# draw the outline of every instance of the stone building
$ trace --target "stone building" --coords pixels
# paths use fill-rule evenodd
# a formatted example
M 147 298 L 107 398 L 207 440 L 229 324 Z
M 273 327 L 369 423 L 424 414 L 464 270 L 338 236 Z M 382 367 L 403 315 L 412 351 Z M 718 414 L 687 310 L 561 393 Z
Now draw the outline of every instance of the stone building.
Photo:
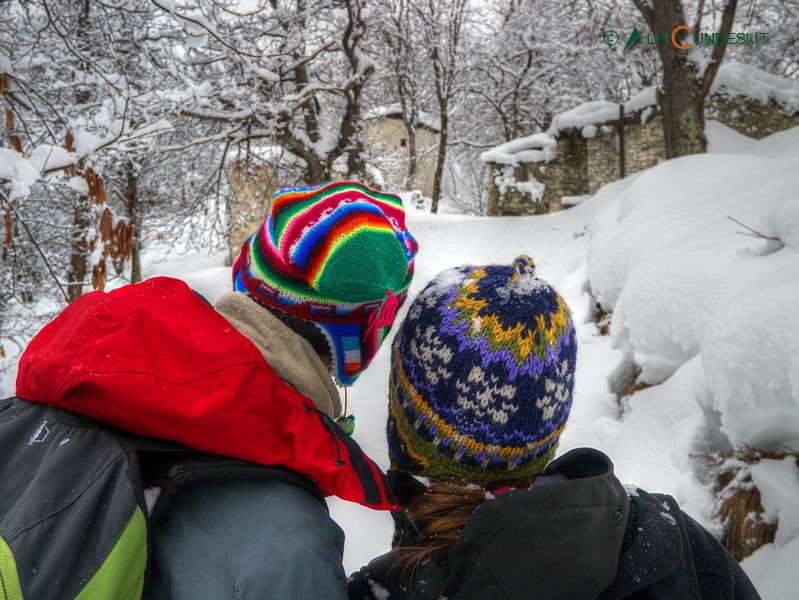
M 593 194 L 605 184 L 621 178 L 619 129 L 620 105 L 603 100 L 583 104 L 556 116 L 547 132 L 511 141 L 481 155 L 481 159 L 490 165 L 488 215 L 521 215 L 540 214 L 560 210 L 578 198 Z M 624 105 L 625 134 L 624 162 L 626 175 L 651 167 L 665 157 L 661 117 L 656 107 L 654 89 L 650 88 L 639 94 Z M 529 181 L 534 181 L 539 185 L 533 186 Z
M 410 156 L 410 136 L 403 120 L 400 107 L 396 105 L 371 110 L 366 116 L 366 140 L 367 152 L 374 158 L 372 162 L 378 164 L 387 189 L 402 190 L 407 175 Z M 417 162 L 416 172 L 410 187 L 420 190 L 425 197 L 432 197 L 436 155 L 434 151 L 437 146 L 439 129 L 437 121 L 429 115 L 422 113 L 417 120 L 415 139 Z
M 666 158 L 662 116 L 654 88 L 647 88 L 621 105 L 603 101 L 587 102 L 554 117 L 547 133 L 511 141 L 483 154 L 480 158 L 490 166 L 488 215 L 527 215 L 560 210 L 586 196 L 592 195 L 605 184 L 655 165 Z M 775 132 L 799 126 L 799 82 L 784 79 L 746 65 L 727 63 L 720 68 L 706 103 L 706 115 L 745 135 L 759 139 Z M 531 150 L 542 150 L 544 145 L 550 150 L 542 154 L 530 154 Z M 545 145 L 540 136 L 549 138 Z M 530 186 L 531 178 L 539 185 Z
M 620 115 L 624 115 L 624 176 L 653 166 L 666 157 L 662 131 L 662 120 L 653 87 L 638 94 L 623 105 L 605 101 L 588 102 L 555 116 L 547 132 L 507 143 L 481 155 L 481 159 L 490 166 L 488 215 L 523 215 L 538 214 L 560 210 L 581 198 L 595 193 L 599 188 L 621 177 L 621 162 Z M 537 142 L 539 147 L 546 146 L 548 152 L 532 157 L 528 148 L 521 149 L 519 142 Z M 528 181 L 531 177 L 540 185 L 535 190 L 538 196 L 531 196 Z
M 654 88 L 647 88 L 621 105 L 608 102 L 589 102 L 558 115 L 552 121 L 549 134 L 557 138 L 559 145 L 576 157 L 575 148 L 580 148 L 579 160 L 570 159 L 566 152 L 558 152 L 557 157 L 562 157 L 553 174 L 555 180 L 555 193 L 560 193 L 558 182 L 576 180 L 569 188 L 563 190 L 565 196 L 593 195 L 603 186 L 620 178 L 651 167 L 665 159 L 665 143 L 663 134 L 662 117 Z M 571 174 L 575 169 L 580 175 Z

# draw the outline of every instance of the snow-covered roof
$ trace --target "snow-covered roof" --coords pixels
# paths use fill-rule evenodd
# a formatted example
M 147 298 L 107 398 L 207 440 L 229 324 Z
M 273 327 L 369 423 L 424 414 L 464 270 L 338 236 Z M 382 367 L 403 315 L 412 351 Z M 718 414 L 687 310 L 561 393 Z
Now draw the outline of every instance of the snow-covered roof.
M 725 63 L 719 68 L 710 93 L 724 93 L 732 95 L 743 95 L 765 104 L 773 100 L 790 112 L 799 110 L 799 82 L 768 73 L 755 67 L 739 63 Z M 619 113 L 619 104 L 607 101 L 591 101 L 579 105 L 555 116 L 548 131 L 550 135 L 557 137 L 560 131 L 573 128 L 580 129 L 618 119 Z M 624 102 L 625 115 L 633 114 L 657 104 L 656 86 L 651 86 L 642 90 Z
M 586 127 L 619 119 L 619 104 L 607 101 L 591 101 L 579 105 L 555 116 L 547 133 L 556 137 L 562 130 L 574 128 L 582 129 Z M 658 103 L 655 86 L 649 86 L 634 95 L 624 103 L 625 116 L 645 109 Z
M 552 135 L 556 135 L 560 131 L 572 128 L 582 128 L 586 126 L 601 123 L 619 118 L 619 104 L 607 101 L 589 101 L 557 115 L 553 118 L 549 132 Z
M 400 104 L 391 104 L 389 105 L 376 107 L 368 110 L 364 115 L 364 120 L 376 120 L 384 118 L 393 118 L 402 119 L 402 109 Z M 422 126 L 436 133 L 440 132 L 440 122 L 438 118 L 430 114 L 420 110 L 417 116 L 417 126 Z
M 547 132 L 513 140 L 481 154 L 482 162 L 512 165 L 523 163 L 550 161 L 555 158 L 556 139 L 566 129 L 579 129 L 583 137 L 594 137 L 597 132 L 596 125 L 618 120 L 620 104 L 607 101 L 589 101 L 556 115 L 553 119 Z M 725 63 L 719 69 L 710 92 L 734 95 L 743 95 L 765 104 L 774 101 L 791 113 L 799 110 L 799 82 L 771 74 L 752 66 L 738 63 Z M 642 115 L 643 122 L 651 111 L 658 103 L 656 86 L 650 86 L 640 91 L 624 102 L 625 116 L 645 111 Z
M 740 94 L 765 104 L 772 100 L 789 111 L 799 110 L 799 81 L 787 79 L 776 75 L 771 74 L 752 66 L 739 63 L 730 62 L 722 64 L 718 71 L 711 88 L 711 93 L 725 93 L 733 95 Z
M 507 142 L 481 154 L 480 157 L 483 162 L 510 165 L 516 165 L 520 163 L 540 162 L 552 160 L 555 156 L 556 139 L 546 133 L 538 133 L 532 135 Z

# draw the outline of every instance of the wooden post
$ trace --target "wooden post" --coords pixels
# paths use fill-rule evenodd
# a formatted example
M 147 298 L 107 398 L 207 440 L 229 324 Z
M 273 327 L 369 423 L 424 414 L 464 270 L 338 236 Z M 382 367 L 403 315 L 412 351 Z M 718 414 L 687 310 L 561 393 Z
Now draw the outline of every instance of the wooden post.
M 620 103 L 619 108 L 618 133 L 619 131 L 619 159 L 620 179 L 625 178 L 625 116 L 624 105 Z

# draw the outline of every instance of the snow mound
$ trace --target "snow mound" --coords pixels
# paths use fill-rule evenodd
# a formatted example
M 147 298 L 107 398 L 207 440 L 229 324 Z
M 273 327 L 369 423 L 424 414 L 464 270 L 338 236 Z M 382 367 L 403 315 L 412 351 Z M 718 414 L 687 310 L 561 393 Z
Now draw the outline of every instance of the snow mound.
M 707 119 L 705 132 L 707 140 L 707 153 L 714 153 L 739 154 L 753 154 L 755 151 L 755 143 L 752 138 L 740 133 L 716 120 L 711 119 Z
M 796 574 L 796 567 L 799 563 L 799 536 L 784 547 L 778 547 L 774 544 L 770 544 L 763 547 L 742 562 L 741 565 L 755 585 L 761 597 L 765 600 L 783 600 L 794 598 L 799 580 Z
M 777 253 L 749 261 L 752 268 L 758 262 L 758 269 L 747 268 L 748 274 L 740 279 L 733 294 L 715 310 L 708 323 L 701 344 L 701 351 L 709 388 L 713 390 L 713 408 L 720 413 L 722 425 L 732 444 L 746 444 L 760 448 L 787 446 L 799 451 L 799 325 L 791 315 L 799 315 L 799 262 L 795 251 L 784 249 Z
M 604 207 L 597 216 L 588 252 L 590 288 L 605 310 L 613 312 L 611 335 L 613 344 L 631 356 L 642 369 L 639 380 L 656 385 L 699 356 L 707 390 L 701 403 L 720 415 L 721 431 L 730 444 L 749 444 L 756 447 L 785 446 L 799 450 L 799 321 L 791 316 L 799 313 L 799 159 L 757 156 L 777 143 L 767 139 L 738 147 L 739 154 L 696 155 L 668 161 L 643 173 L 611 198 L 604 187 L 592 201 L 603 201 Z M 784 132 L 793 140 L 796 132 Z
M 764 460 L 752 467 L 751 473 L 752 479 L 761 493 L 761 502 L 765 511 L 764 517 L 772 522 L 778 522 L 778 529 L 774 543 L 764 546 L 742 562 L 742 566 L 752 580 L 764 600 L 780 600 L 794 597 L 799 580 L 795 567 L 799 564 L 799 504 L 795 501 L 799 494 L 799 473 L 796 458 L 790 456 L 780 460 Z

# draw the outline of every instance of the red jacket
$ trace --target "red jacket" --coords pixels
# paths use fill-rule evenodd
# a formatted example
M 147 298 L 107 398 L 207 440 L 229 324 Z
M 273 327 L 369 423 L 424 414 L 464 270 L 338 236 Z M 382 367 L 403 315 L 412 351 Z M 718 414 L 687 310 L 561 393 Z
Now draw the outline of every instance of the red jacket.
M 16 393 L 21 398 L 72 410 L 134 433 L 178 441 L 192 448 L 268 465 L 284 465 L 317 481 L 321 491 L 376 509 L 397 510 L 397 506 L 382 472 L 332 420 L 314 407 L 313 403 L 280 379 L 253 344 L 183 282 L 168 278 L 155 278 L 106 293 L 97 291 L 84 295 L 70 305 L 34 338 L 20 359 Z

